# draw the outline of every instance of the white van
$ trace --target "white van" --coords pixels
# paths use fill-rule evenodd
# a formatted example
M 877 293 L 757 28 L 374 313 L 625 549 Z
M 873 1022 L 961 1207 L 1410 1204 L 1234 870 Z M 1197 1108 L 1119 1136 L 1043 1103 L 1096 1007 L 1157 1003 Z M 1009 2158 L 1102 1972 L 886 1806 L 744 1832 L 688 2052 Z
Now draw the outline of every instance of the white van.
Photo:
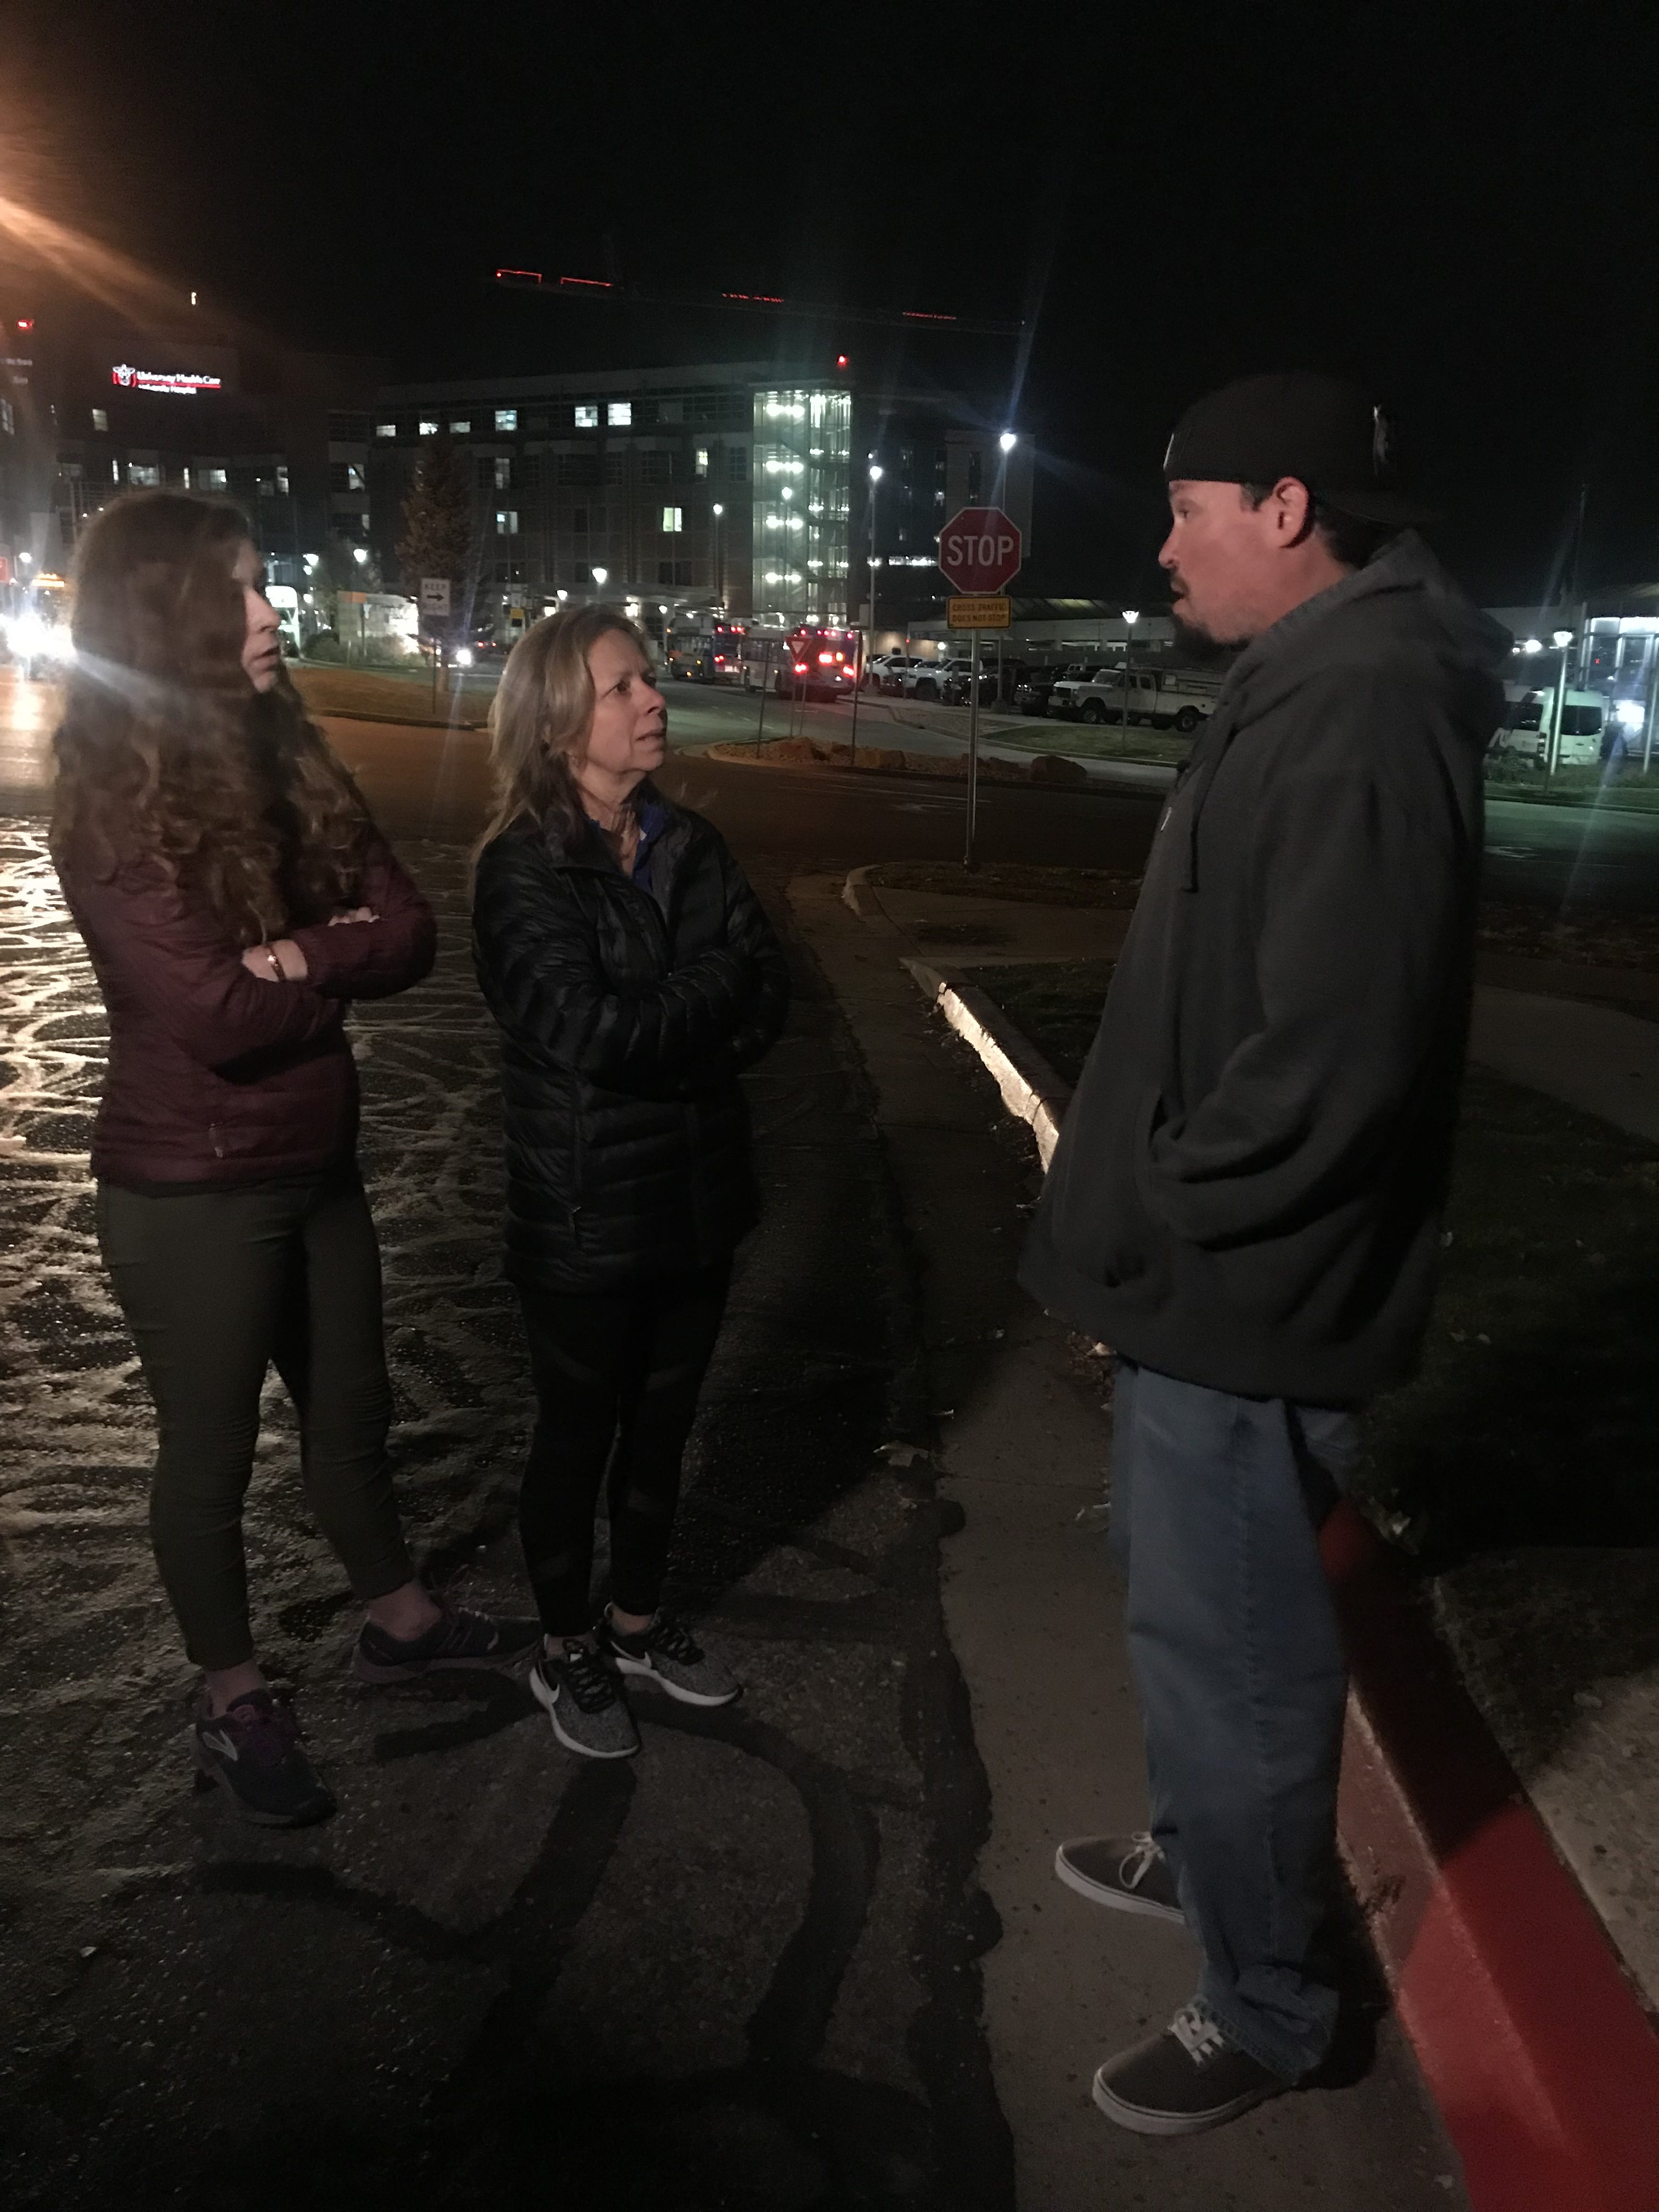
M 1493 750 L 1509 759 L 1547 766 L 1556 698 L 1554 689 L 1535 690 L 1512 684 L 1505 686 L 1506 709 L 1504 724 L 1496 734 Z M 1568 689 L 1562 705 L 1560 739 L 1556 756 L 1558 767 L 1600 765 L 1608 702 L 1598 693 Z

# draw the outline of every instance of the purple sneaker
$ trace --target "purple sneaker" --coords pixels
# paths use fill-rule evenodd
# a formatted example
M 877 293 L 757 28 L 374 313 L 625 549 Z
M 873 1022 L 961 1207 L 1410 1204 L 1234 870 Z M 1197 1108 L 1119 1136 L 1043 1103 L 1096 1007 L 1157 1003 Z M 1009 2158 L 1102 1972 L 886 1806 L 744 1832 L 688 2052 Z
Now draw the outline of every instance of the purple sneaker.
M 239 1696 L 221 1715 L 204 1711 L 192 1723 L 191 1740 L 200 1787 L 217 1786 L 228 1796 L 242 1818 L 258 1825 L 297 1827 L 326 1819 L 337 1809 L 334 1797 L 318 1776 L 301 1743 L 302 1735 L 288 1692 L 260 1688 Z
M 382 1685 L 415 1678 L 435 1670 L 495 1667 L 509 1662 L 541 1639 L 537 1622 L 500 1622 L 483 1613 L 459 1606 L 445 1593 L 434 1593 L 441 1618 L 417 1638 L 397 1640 L 371 1621 L 364 1625 L 351 1656 L 350 1670 L 356 1681 L 367 1685 Z

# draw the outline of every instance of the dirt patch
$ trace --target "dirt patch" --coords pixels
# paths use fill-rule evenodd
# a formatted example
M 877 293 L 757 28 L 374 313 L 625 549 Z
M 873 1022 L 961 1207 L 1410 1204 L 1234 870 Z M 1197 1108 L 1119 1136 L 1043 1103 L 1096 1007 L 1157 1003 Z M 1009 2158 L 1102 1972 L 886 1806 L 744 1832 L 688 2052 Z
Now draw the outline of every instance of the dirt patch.
M 905 752 L 893 748 L 858 746 L 855 756 L 848 744 L 798 737 L 768 741 L 758 746 L 740 741 L 724 741 L 706 747 L 702 757 L 720 761 L 789 767 L 822 766 L 860 771 L 870 770 L 965 781 L 968 770 L 967 755 Z M 982 782 L 1087 782 L 1087 772 L 1078 763 L 1054 755 L 1042 755 L 1024 764 L 981 756 L 978 773 Z
M 878 888 L 1088 908 L 1126 908 L 1133 907 L 1139 894 L 1140 876 L 1129 872 L 1006 863 L 983 863 L 968 878 L 958 864 L 890 862 L 872 866 L 868 880 Z
M 1477 943 L 1481 951 L 1570 965 L 1659 972 L 1659 915 L 1583 913 L 1563 918 L 1549 910 L 1488 900 L 1480 908 Z M 1139 874 L 1085 869 L 1003 865 L 982 866 L 969 878 L 959 866 L 948 864 L 885 863 L 872 868 L 869 880 L 879 888 L 945 893 L 1061 906 L 1132 908 L 1139 892 Z

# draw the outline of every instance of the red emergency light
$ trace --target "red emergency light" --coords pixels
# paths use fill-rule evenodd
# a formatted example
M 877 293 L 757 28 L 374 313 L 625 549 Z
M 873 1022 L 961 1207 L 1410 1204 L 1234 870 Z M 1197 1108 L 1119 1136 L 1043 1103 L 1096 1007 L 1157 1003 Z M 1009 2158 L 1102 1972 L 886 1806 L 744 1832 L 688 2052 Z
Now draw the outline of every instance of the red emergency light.
M 797 674 L 803 674 L 808 672 L 808 664 L 804 661 L 796 661 L 793 665 L 793 672 Z
M 828 651 L 823 651 L 817 655 L 819 665 L 832 665 L 833 661 L 841 657 Z
M 18 318 L 15 326 L 19 331 L 25 332 L 32 331 L 34 326 L 34 318 Z
M 497 281 L 512 278 L 532 282 L 540 285 L 544 281 L 543 272 L 517 268 L 500 267 L 495 271 Z

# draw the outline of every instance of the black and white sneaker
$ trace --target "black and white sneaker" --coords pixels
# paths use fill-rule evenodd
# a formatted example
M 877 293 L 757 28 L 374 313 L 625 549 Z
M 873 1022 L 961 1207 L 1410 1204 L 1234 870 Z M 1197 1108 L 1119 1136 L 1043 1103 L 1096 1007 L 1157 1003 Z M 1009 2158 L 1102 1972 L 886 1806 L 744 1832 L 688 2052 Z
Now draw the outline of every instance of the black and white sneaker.
M 574 1638 L 564 1641 L 561 1656 L 550 1656 L 544 1647 L 531 1667 L 529 1682 L 533 1695 L 547 1711 L 556 1736 L 565 1747 L 584 1757 L 620 1759 L 635 1755 L 641 1748 L 640 1736 L 615 1672 L 601 1652 L 584 1641 Z
M 336 1810 L 336 1800 L 318 1775 L 301 1745 L 301 1733 L 289 1693 L 259 1687 L 236 1698 L 218 1716 L 204 1711 L 192 1723 L 191 1744 L 200 1787 L 216 1786 L 228 1797 L 242 1818 L 258 1826 L 297 1826 L 324 1820 Z
M 616 1627 L 607 1610 L 597 1627 L 599 1645 L 624 1674 L 651 1677 L 674 1699 L 706 1708 L 731 1705 L 741 1695 L 741 1686 L 726 1668 L 706 1653 L 677 1617 L 659 1609 L 644 1631 L 628 1636 Z
M 1104 2063 L 1093 2077 L 1092 2100 L 1109 2118 L 1132 2132 L 1158 2136 L 1186 2136 L 1223 2124 L 1291 2086 L 1231 2043 L 1202 2003 L 1195 2001 L 1178 2010 L 1168 2029 Z
M 1062 1842 L 1056 1850 L 1054 1870 L 1059 1879 L 1088 1900 L 1115 1910 L 1176 1922 L 1184 1922 L 1174 1874 L 1161 1848 L 1148 1832 L 1128 1836 L 1079 1838 Z

